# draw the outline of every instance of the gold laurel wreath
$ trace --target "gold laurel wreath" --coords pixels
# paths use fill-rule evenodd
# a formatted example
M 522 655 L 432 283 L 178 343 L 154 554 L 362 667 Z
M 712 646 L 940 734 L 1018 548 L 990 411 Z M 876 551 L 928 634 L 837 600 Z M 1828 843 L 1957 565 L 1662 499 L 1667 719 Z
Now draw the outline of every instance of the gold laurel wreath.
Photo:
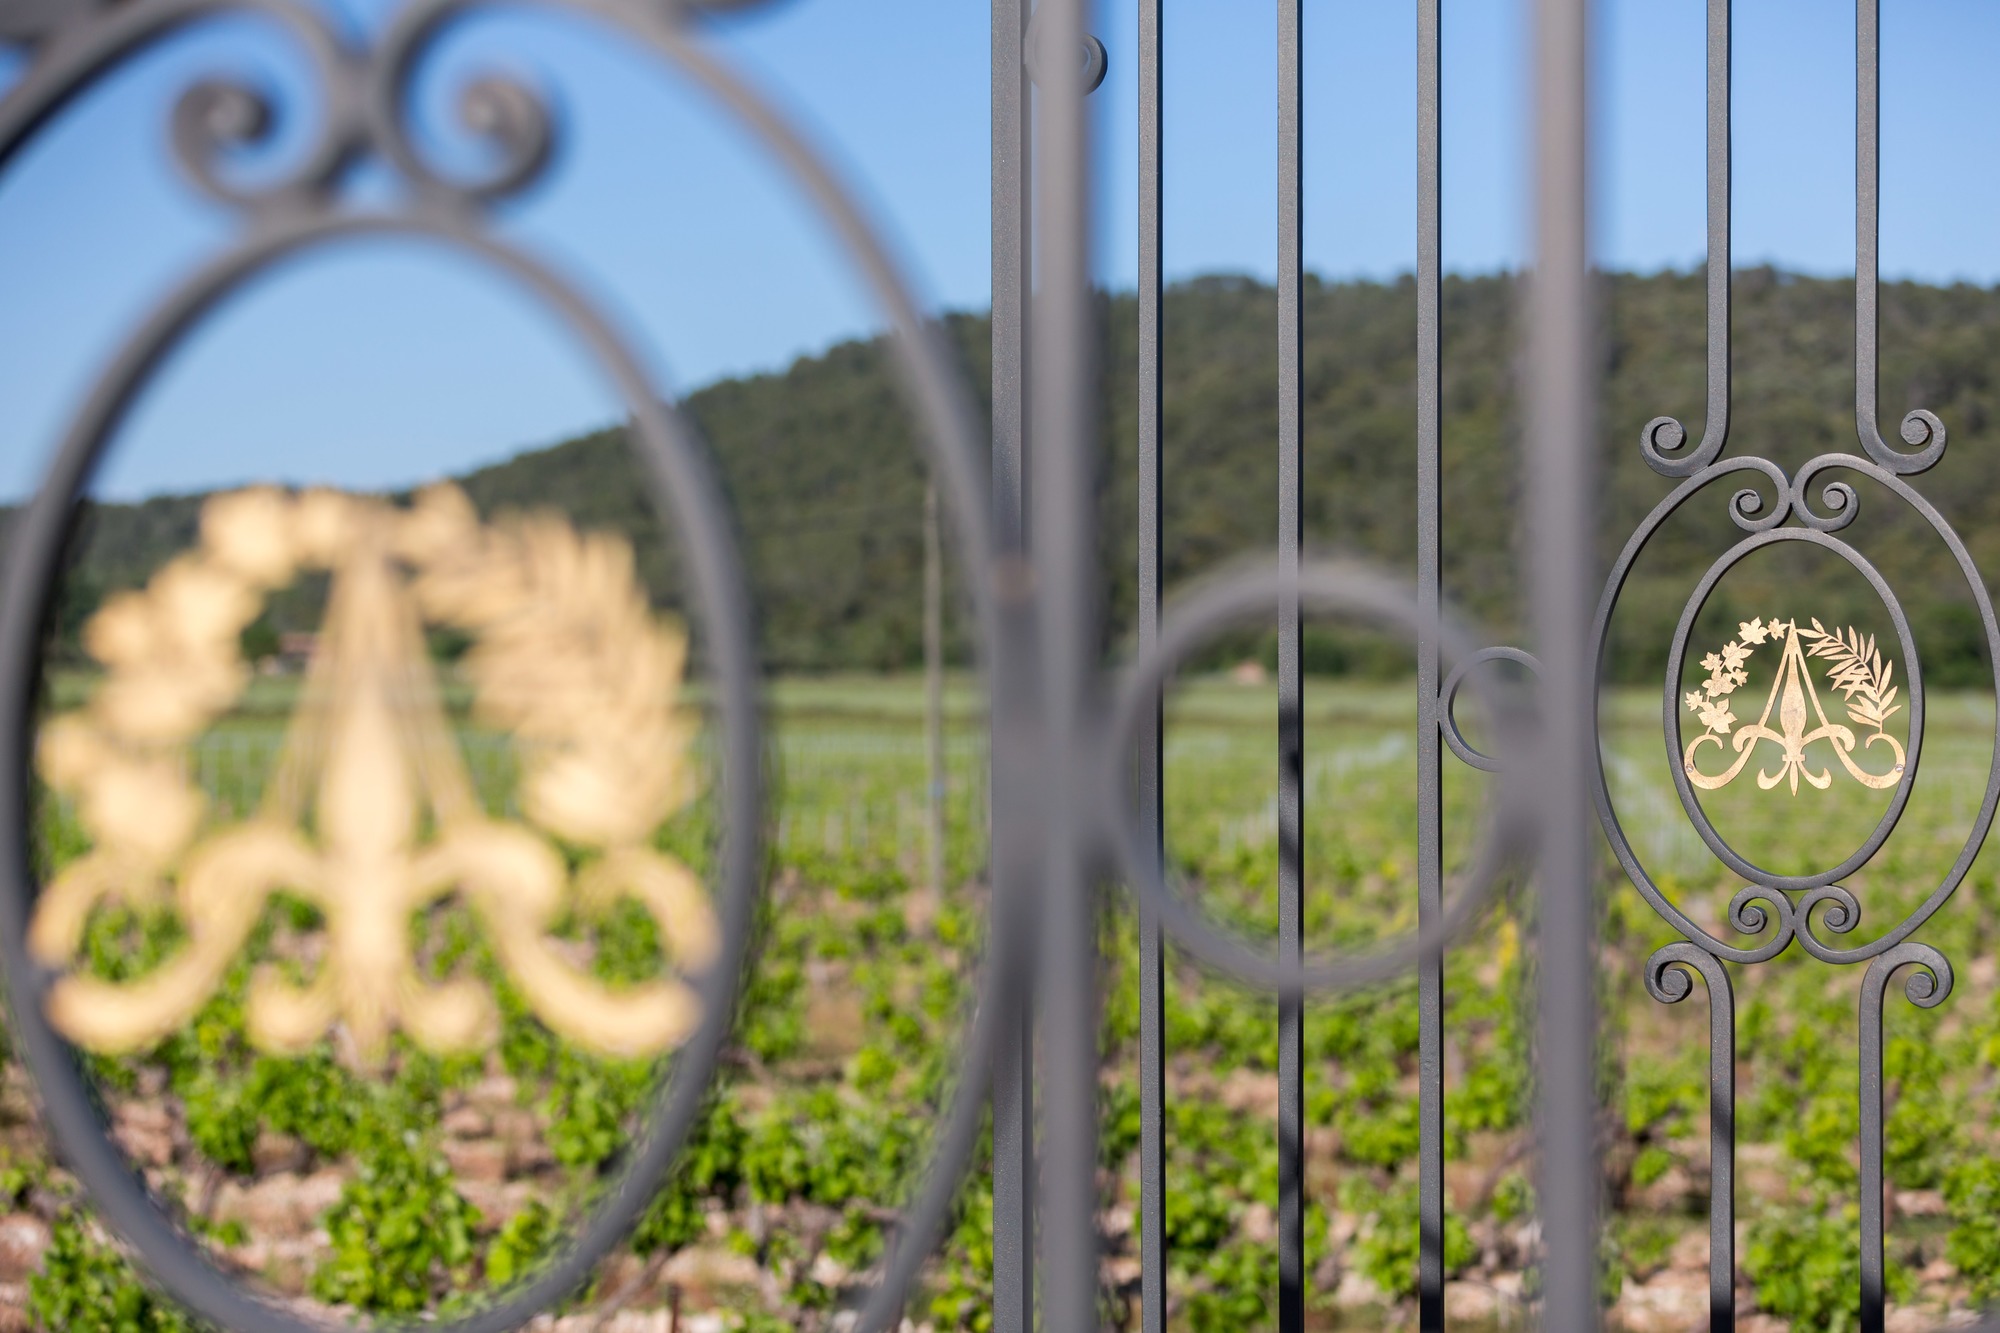
M 294 496 L 264 487 L 212 498 L 203 509 L 199 548 L 167 564 L 142 591 L 116 595 L 86 626 L 85 647 L 108 671 L 88 706 L 43 728 L 38 765 L 51 787 L 72 797 L 94 847 L 43 891 L 30 929 L 30 948 L 53 969 L 73 966 L 91 913 L 104 900 L 172 905 L 187 926 L 187 943 L 155 971 L 127 984 L 65 974 L 49 992 L 50 1020 L 79 1044 L 108 1053 L 145 1048 L 177 1029 L 213 993 L 275 892 L 302 895 L 325 914 L 328 946 L 316 977 L 301 987 L 262 967 L 252 981 L 247 1026 L 254 1042 L 283 1052 L 305 1049 L 341 1020 L 364 1057 L 378 1057 L 395 1026 L 431 1050 L 465 1049 L 490 1038 L 498 1016 L 489 994 L 466 978 L 428 984 L 418 976 L 406 929 L 411 914 L 455 892 L 472 905 L 528 1006 L 554 1030 L 602 1054 L 656 1054 L 684 1040 L 701 1016 L 698 997 L 675 977 L 612 990 L 564 959 L 547 934 L 573 908 L 595 909 L 629 895 L 647 908 L 681 971 L 704 969 L 719 953 L 719 932 L 703 886 L 687 868 L 648 844 L 655 829 L 692 797 L 691 724 L 676 705 L 686 657 L 684 635 L 652 614 L 620 538 L 579 534 L 552 516 L 509 517 L 483 526 L 462 491 L 438 486 L 406 510 L 325 490 Z M 326 631 L 341 647 L 316 655 L 278 767 L 256 819 L 207 832 L 207 800 L 187 774 L 185 747 L 232 707 L 249 679 L 237 642 L 271 593 L 313 568 L 335 572 Z M 474 798 L 423 655 L 422 622 L 453 626 L 474 638 L 465 662 L 480 720 L 512 733 L 521 754 L 520 806 L 530 823 L 567 845 L 576 873 L 546 835 L 487 818 Z M 315 840 L 302 833 L 315 771 L 322 784 L 310 801 Z M 418 839 L 425 808 L 433 817 L 427 841 Z

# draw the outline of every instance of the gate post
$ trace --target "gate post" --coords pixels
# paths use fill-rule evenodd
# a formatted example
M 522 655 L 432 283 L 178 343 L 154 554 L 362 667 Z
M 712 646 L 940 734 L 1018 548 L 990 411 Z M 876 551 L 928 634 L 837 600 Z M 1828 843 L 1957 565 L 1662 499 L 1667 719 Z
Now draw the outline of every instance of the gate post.
M 1535 21 L 1535 267 L 1528 288 L 1527 476 L 1532 623 L 1541 660 L 1539 805 L 1541 810 L 1537 882 L 1540 1196 L 1545 1280 L 1543 1326 L 1567 1332 L 1598 1327 L 1596 1280 L 1598 1171 L 1595 1144 L 1595 851 L 1588 775 L 1595 738 L 1596 671 L 1587 651 L 1593 565 L 1590 523 L 1596 356 L 1589 291 L 1587 126 L 1588 0 L 1538 0 Z
M 992 483 L 995 531 L 1002 549 L 1014 554 L 1023 550 L 1026 527 L 1026 418 L 1028 359 L 1026 311 L 1030 283 L 1029 178 L 1031 120 L 1025 45 L 1029 0 L 991 0 L 991 177 L 992 261 L 991 338 Z M 1033 988 L 1022 986 L 1017 1013 L 1003 1016 L 993 1071 L 993 1143 L 994 1327 L 997 1333 L 1033 1333 Z M 992 929 L 1007 929 L 996 914 Z

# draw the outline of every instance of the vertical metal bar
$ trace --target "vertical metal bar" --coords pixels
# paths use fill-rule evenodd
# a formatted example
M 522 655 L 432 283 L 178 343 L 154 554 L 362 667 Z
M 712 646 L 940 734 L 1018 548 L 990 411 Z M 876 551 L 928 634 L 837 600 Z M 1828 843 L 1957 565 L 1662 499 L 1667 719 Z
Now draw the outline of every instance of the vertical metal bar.
M 1532 618 L 1543 667 L 1540 712 L 1543 742 L 1537 783 L 1542 812 L 1538 895 L 1540 1162 L 1545 1328 L 1569 1333 L 1597 1327 L 1596 1268 L 1599 1179 L 1596 1153 L 1593 830 L 1586 779 L 1597 683 L 1587 652 L 1593 562 L 1590 521 L 1593 474 L 1595 367 L 1588 268 L 1587 123 L 1588 0 L 1536 0 L 1534 89 L 1536 265 L 1528 286 L 1527 466 Z
M 1031 0 L 992 0 L 991 58 L 992 378 L 993 479 L 996 534 L 1004 547 L 1018 547 L 1026 526 L 1029 331 L 1026 317 L 1032 255 L 1031 98 L 1025 53 L 1026 30 Z
M 1163 363 L 1163 151 L 1162 0 L 1139 0 L 1138 67 L 1139 98 L 1138 485 L 1138 612 L 1140 651 L 1143 656 L 1158 639 L 1162 571 Z M 1149 899 L 1141 897 L 1139 931 L 1141 1147 L 1141 1333 L 1167 1333 L 1164 1142 L 1164 1041 L 1165 963 L 1163 930 Z M 1140 735 L 1135 788 L 1141 825 L 1156 851 L 1163 855 L 1163 717 L 1157 706 L 1149 727 Z
M 1880 0 L 1856 0 L 1856 420 L 1859 439 L 1878 456 L 1879 222 Z M 1899 961 L 1900 950 L 1878 957 L 1871 964 L 1862 984 L 1860 1033 L 1860 1333 L 1883 1333 L 1886 1321 L 1883 1173 L 1882 992 Z
M 1884 1251 L 1883 1092 L 1883 993 L 1893 967 L 1885 967 L 1880 959 L 1873 962 L 1864 978 L 1860 1000 L 1859 1044 L 1860 1048 L 1859 1128 L 1860 1144 L 1860 1333 L 1884 1333 L 1886 1318 L 1885 1255 Z
M 1733 989 L 1726 968 L 1716 959 L 1708 990 L 1711 1009 L 1710 1128 L 1711 1132 L 1710 1321 L 1711 1333 L 1730 1333 L 1734 1328 L 1734 1245 L 1735 1059 Z
M 1296 963 L 1302 955 L 1303 908 L 1303 736 L 1299 601 L 1296 589 L 1301 537 L 1302 398 L 1302 0 L 1278 0 L 1278 278 L 1279 450 L 1278 541 L 1280 565 L 1288 585 L 1279 608 L 1278 671 L 1279 748 L 1279 939 L 1281 956 Z M 1279 998 L 1278 1233 L 1280 1272 L 1278 1327 L 1281 1333 L 1299 1333 L 1304 1324 L 1303 995 L 1291 992 Z
M 1905 996 L 1920 1009 L 1936 1009 L 1948 999 L 1954 987 L 1954 971 L 1948 959 L 1932 946 L 1906 941 L 1871 960 L 1862 982 L 1859 1004 L 1860 1090 L 1860 1333 L 1883 1333 L 1886 1324 L 1884 1126 L 1884 1040 L 1883 1011 L 1886 989 L 1899 970 L 1913 963 L 1922 970 L 1911 975 L 1904 986 Z
M 1877 438 L 1878 423 L 1879 158 L 1879 0 L 1856 0 L 1856 238 L 1855 281 L 1856 289 L 1855 382 L 1857 431 L 1863 443 Z
M 1027 306 L 1030 262 L 1029 99 L 1024 46 L 1028 0 L 992 0 L 991 67 L 992 282 L 991 337 L 992 466 L 996 532 L 1004 550 L 1018 552 L 1026 527 L 1025 505 L 1028 361 Z M 1019 1014 L 1005 1021 L 995 1060 L 993 1145 L 994 1323 L 996 1333 L 1033 1333 L 1033 1013 L 1030 988 L 1022 987 Z M 1007 928 L 996 918 L 993 930 Z
M 924 516 L 925 557 L 923 598 L 926 693 L 925 721 L 926 725 L 925 890 L 933 917 L 942 903 L 945 886 L 946 822 L 946 757 L 944 735 L 942 547 L 938 489 L 934 480 L 926 486 Z
M 1707 19 L 1707 346 L 1707 404 L 1702 443 L 1720 448 L 1728 438 L 1732 383 L 1732 133 L 1731 110 L 1732 82 L 1732 0 L 1709 0 Z
M 1417 593 L 1423 622 L 1417 646 L 1418 732 L 1418 906 L 1420 926 L 1429 926 L 1442 912 L 1442 799 L 1439 647 L 1434 626 L 1441 606 L 1441 343 L 1440 310 L 1441 253 L 1440 0 L 1418 0 L 1418 26 L 1417 449 Z M 1426 953 L 1419 965 L 1419 1327 L 1426 1333 L 1444 1329 L 1444 1187 L 1443 952 Z
M 1710 1006 L 1710 1073 L 1711 1200 L 1710 1219 L 1710 1333 L 1727 1333 L 1734 1328 L 1734 1249 L 1733 1232 L 1735 1063 L 1733 986 L 1724 962 L 1692 944 L 1682 940 L 1657 950 L 1647 964 L 1646 983 L 1650 995 L 1665 1004 L 1679 1004 L 1693 994 L 1692 974 L 1698 972 L 1704 979 Z
M 1087 684 L 1098 663 L 1095 515 L 1091 437 L 1097 388 L 1089 264 L 1089 127 L 1083 106 L 1084 0 L 1042 0 L 1037 28 L 1047 58 L 1037 60 L 1039 132 L 1035 146 L 1036 256 L 1040 283 L 1031 318 L 1033 342 L 1032 427 L 1033 560 L 1040 618 L 1048 762 L 1044 780 L 1047 854 L 1040 936 L 1041 1000 L 1046 1021 L 1039 1030 L 1044 1072 L 1040 1227 L 1043 1319 L 1050 1333 L 1085 1333 L 1096 1326 L 1097 907 L 1092 867 L 1086 859 L 1089 757 L 1083 752 L 1092 719 Z
M 1032 251 L 1031 96 L 1024 52 L 1030 0 L 992 0 L 991 61 L 992 363 L 993 473 L 996 532 L 1003 545 L 1016 546 L 1026 527 L 1027 409 L 1029 341 L 1027 313 Z
M 1884 440 L 1878 428 L 1879 387 L 1880 18 L 1879 0 L 1856 0 L 1856 244 L 1855 413 L 1858 439 L 1870 457 L 1896 471 L 1921 471 L 1941 458 L 1947 440 L 1944 425 L 1933 413 L 1920 409 L 1903 416 L 1899 433 L 1904 444 L 1921 447 L 1914 453 L 1903 453 Z
M 1707 407 L 1702 441 L 1720 450 L 1728 439 L 1732 390 L 1732 36 L 1732 0 L 1709 0 L 1707 39 Z M 1708 981 L 1711 1009 L 1711 1082 L 1710 1333 L 1730 1333 L 1734 1328 L 1735 1225 L 1734 1152 L 1735 1061 L 1733 993 L 1726 968 L 1717 960 Z

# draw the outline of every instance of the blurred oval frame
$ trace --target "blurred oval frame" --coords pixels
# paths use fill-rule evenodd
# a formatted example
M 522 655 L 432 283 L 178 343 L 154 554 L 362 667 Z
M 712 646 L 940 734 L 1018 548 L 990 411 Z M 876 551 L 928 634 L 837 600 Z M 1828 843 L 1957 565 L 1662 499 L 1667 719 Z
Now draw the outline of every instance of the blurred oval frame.
M 398 12 L 373 51 L 348 41 L 321 16 L 278 0 L 141 0 L 91 17 L 64 14 L 0 105 L 0 175 L 47 123 L 125 61 L 182 29 L 219 16 L 251 14 L 275 20 L 312 57 L 328 122 L 298 172 L 261 195 L 237 194 L 201 155 L 262 137 L 270 116 L 256 96 L 218 81 L 195 83 L 174 113 L 173 145 L 196 186 L 250 213 L 248 234 L 177 289 L 131 335 L 69 427 L 33 501 L 18 513 L 0 589 L 0 948 L 15 1027 L 57 1143 L 96 1207 L 170 1293 L 203 1317 L 234 1328 L 294 1333 L 325 1327 L 256 1296 L 230 1279 L 156 1202 L 107 1133 L 75 1049 L 52 1028 L 40 1003 L 54 975 L 29 955 L 25 938 L 35 898 L 30 767 L 44 645 L 77 501 L 125 414 L 160 363 L 214 307 L 285 258 L 340 239 L 380 234 L 424 237 L 481 261 L 537 298 L 617 385 L 634 417 L 634 451 L 648 471 L 656 511 L 671 520 L 687 564 L 722 727 L 719 905 L 724 937 L 719 961 L 698 978 L 703 1018 L 656 1090 L 645 1126 L 583 1227 L 519 1283 L 465 1316 L 406 1324 L 449 1333 L 493 1333 L 517 1327 L 587 1282 L 598 1260 L 628 1233 L 665 1179 L 709 1092 L 751 954 L 755 902 L 762 890 L 763 758 L 750 608 L 733 533 L 696 432 L 654 388 L 614 327 L 554 271 L 488 235 L 476 207 L 531 183 L 549 154 L 547 113 L 522 89 L 483 81 L 468 88 L 463 111 L 475 132 L 500 141 L 516 160 L 496 179 L 462 186 L 438 178 L 420 159 L 400 122 L 421 55 L 458 21 L 492 7 L 488 0 L 414 0 Z M 859 272 L 893 327 L 897 365 L 954 521 L 982 651 L 996 642 L 995 562 L 969 397 L 878 232 L 800 133 L 693 39 L 679 6 L 657 13 L 613 0 L 548 0 L 547 10 L 596 20 L 623 33 L 699 88 L 776 161 Z M 1003 962 L 1004 931 L 991 937 L 980 1002 L 926 1184 L 908 1215 L 862 1323 L 870 1328 L 894 1312 L 955 1193 L 979 1127 Z M 343 209 L 336 185 L 348 159 L 369 151 L 401 169 L 421 188 L 396 213 L 366 214 Z

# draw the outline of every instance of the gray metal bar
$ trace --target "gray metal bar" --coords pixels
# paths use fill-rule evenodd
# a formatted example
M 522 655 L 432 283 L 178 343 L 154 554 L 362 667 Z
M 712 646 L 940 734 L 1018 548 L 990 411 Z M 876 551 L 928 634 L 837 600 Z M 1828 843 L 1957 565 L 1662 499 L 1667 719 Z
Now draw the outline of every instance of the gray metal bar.
M 1029 206 L 1029 93 L 1024 49 L 1028 0 L 992 0 L 991 72 L 992 278 L 991 333 L 992 466 L 996 532 L 1004 550 L 1018 550 L 1026 528 L 1026 399 L 1028 378 Z M 994 1322 L 996 1333 L 1033 1333 L 1033 987 L 1023 986 L 1018 1016 L 1007 1018 L 995 1059 L 993 1098 Z M 1005 928 L 996 917 L 993 930 Z
M 1003 546 L 1017 545 L 1026 527 L 1028 347 L 1027 304 L 1031 279 L 1031 93 L 1024 52 L 1031 0 L 992 0 L 991 58 L 992 380 L 993 480 L 996 534 Z
M 1859 1034 L 1860 1060 L 1859 1098 L 1860 1190 L 1860 1333 L 1884 1333 L 1886 1322 L 1886 1269 L 1884 1244 L 1883 1095 L 1883 992 L 1894 966 L 1879 958 L 1870 965 L 1861 989 Z
M 1709 0 L 1707 40 L 1707 308 L 1708 400 L 1703 438 L 1721 449 L 1728 439 L 1732 389 L 1732 67 L 1732 0 Z M 1734 1329 L 1735 1229 L 1734 1166 L 1735 1140 L 1735 1066 L 1733 993 L 1726 970 L 1718 960 L 1709 981 L 1711 1012 L 1711 1070 L 1710 1333 L 1730 1333 Z
M 1440 0 L 1418 0 L 1418 32 L 1417 447 L 1417 593 L 1422 619 L 1417 648 L 1418 730 L 1418 904 L 1420 929 L 1431 925 L 1442 911 L 1442 799 L 1439 655 L 1435 625 L 1441 604 L 1441 349 L 1440 304 L 1441 256 Z M 1426 954 L 1419 965 L 1419 1328 L 1429 1333 L 1444 1328 L 1444 1186 L 1443 953 Z
M 1296 587 L 1301 541 L 1302 395 L 1302 0 L 1278 0 L 1278 220 L 1279 459 L 1278 536 L 1280 566 L 1288 584 L 1279 609 L 1278 676 L 1279 742 L 1279 936 L 1281 956 L 1295 964 L 1302 957 L 1303 845 L 1302 841 L 1303 737 L 1299 599 Z M 1280 1266 L 1279 1333 L 1299 1333 L 1304 1325 L 1303 995 L 1292 993 L 1279 996 L 1278 1237 Z
M 1879 330 L 1879 216 L 1880 0 L 1856 0 L 1856 281 L 1855 382 L 1857 430 L 1864 444 L 1878 432 Z M 1882 988 L 1887 978 L 1878 959 L 1865 978 L 1862 991 L 1860 1121 L 1860 1333 L 1883 1333 L 1886 1321 L 1886 1297 L 1883 1213 Z
M 944 898 L 946 870 L 947 775 L 944 727 L 943 598 L 943 563 L 938 485 L 932 479 L 925 490 L 924 525 L 923 635 L 925 663 L 926 797 L 925 820 L 925 896 L 933 919 Z
M 1037 62 L 1039 131 L 1034 152 L 1037 272 L 1041 281 L 1031 314 L 1034 372 L 1030 439 L 1034 525 L 1033 561 L 1040 616 L 1048 764 L 1044 776 L 1046 866 L 1039 937 L 1044 1071 L 1039 1229 L 1043 1319 L 1049 1333 L 1082 1333 L 1095 1327 L 1097 1290 L 1096 1163 L 1098 1033 L 1096 884 L 1086 854 L 1094 769 L 1087 749 L 1095 717 L 1087 685 L 1098 664 L 1094 469 L 1091 448 L 1097 389 L 1089 263 L 1089 134 L 1082 60 L 1053 58 Z M 1045 52 L 1084 51 L 1083 0 L 1042 0 L 1037 22 Z
M 1899 432 L 1904 445 L 1921 446 L 1909 453 L 1891 446 L 1880 434 L 1876 415 L 1879 405 L 1879 229 L 1880 29 L 1879 0 L 1856 0 L 1856 243 L 1855 414 L 1858 441 L 1874 461 L 1899 473 L 1920 472 L 1935 464 L 1946 448 L 1947 434 L 1943 422 L 1932 412 L 1918 408 L 1903 416 Z
M 1711 1333 L 1730 1333 L 1735 1328 L 1734 1247 L 1735 1062 L 1733 989 L 1725 965 L 1714 959 L 1714 977 L 1709 981 L 1711 1014 L 1710 1061 L 1711 1180 L 1710 1275 Z
M 1139 98 L 1138 563 L 1138 629 L 1142 655 L 1158 640 L 1161 590 L 1163 391 L 1163 195 L 1162 0 L 1139 0 L 1138 69 Z M 1141 1150 L 1141 1333 L 1165 1333 L 1167 1325 L 1164 1144 L 1164 1064 L 1165 953 L 1163 933 L 1156 909 L 1141 895 L 1139 931 Z M 1142 829 L 1163 856 L 1163 727 L 1158 705 L 1138 744 L 1136 794 Z
M 1879 0 L 1856 0 L 1856 68 L 1855 283 L 1856 287 L 1855 380 L 1857 430 L 1863 443 L 1878 437 L 1879 323 L 1879 93 L 1880 21 Z
M 1649 993 L 1665 1004 L 1679 1004 L 1693 994 L 1692 973 L 1702 975 L 1710 1006 L 1710 1135 L 1711 1139 L 1710 1280 L 1710 1333 L 1726 1333 L 1734 1328 L 1734 1241 L 1733 1232 L 1735 1063 L 1733 987 L 1724 961 L 1685 939 L 1662 947 L 1647 963 L 1646 982 Z
M 1544 1327 L 1568 1333 L 1597 1327 L 1596 1268 L 1599 1177 L 1596 1152 L 1593 837 L 1588 757 L 1593 738 L 1596 680 L 1587 649 L 1594 578 L 1589 506 L 1594 492 L 1594 347 L 1588 267 L 1587 122 L 1588 0 L 1536 0 L 1534 38 L 1535 208 L 1536 266 L 1528 285 L 1527 477 L 1532 617 L 1542 669 L 1537 787 L 1543 813 L 1538 881 L 1540 1202 L 1543 1239 Z
M 1903 990 L 1909 1001 L 1921 1009 L 1935 1009 L 1944 1003 L 1954 989 L 1954 970 L 1946 957 L 1932 946 L 1906 940 L 1872 959 L 1862 981 L 1859 1003 L 1860 1223 L 1860 1333 L 1883 1333 L 1886 1322 L 1884 1129 L 1883 1008 L 1887 987 L 1900 969 L 1913 964 L 1922 969 L 1910 975 Z
M 1707 187 L 1707 404 L 1703 435 L 1704 446 L 1711 440 L 1719 450 L 1728 438 L 1732 396 L 1732 308 L 1733 286 L 1732 255 L 1732 0 L 1708 0 L 1707 33 L 1706 183 Z

